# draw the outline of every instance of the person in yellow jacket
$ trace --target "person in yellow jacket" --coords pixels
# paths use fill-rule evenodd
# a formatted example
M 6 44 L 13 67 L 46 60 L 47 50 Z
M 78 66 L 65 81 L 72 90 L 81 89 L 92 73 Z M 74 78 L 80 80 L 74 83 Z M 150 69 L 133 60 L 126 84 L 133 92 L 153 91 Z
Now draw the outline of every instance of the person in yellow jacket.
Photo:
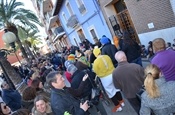
M 101 55 L 101 50 L 99 48 L 95 48 L 93 51 L 93 55 L 94 53 L 95 57 L 97 57 L 95 61 L 94 62 L 93 66 L 93 70 L 100 79 L 105 90 L 109 98 L 111 99 L 115 106 L 112 111 L 114 112 L 121 111 L 122 111 L 122 106 L 124 106 L 124 101 L 121 94 L 119 89 L 116 89 L 113 83 L 112 77 L 112 73 L 114 69 L 115 69 L 111 59 L 108 55 Z

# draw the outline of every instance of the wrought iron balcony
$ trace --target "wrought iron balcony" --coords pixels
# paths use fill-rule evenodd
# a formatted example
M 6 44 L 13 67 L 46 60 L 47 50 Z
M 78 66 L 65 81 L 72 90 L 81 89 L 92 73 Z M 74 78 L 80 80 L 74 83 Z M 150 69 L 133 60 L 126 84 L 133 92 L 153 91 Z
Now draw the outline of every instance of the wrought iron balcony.
M 81 14 L 85 12 L 86 10 L 86 9 L 83 3 L 79 8 L 78 8 Z
M 67 25 L 67 27 L 69 27 L 73 28 L 79 23 L 77 18 L 76 15 L 72 15 L 68 20 Z
M 61 33 L 65 31 L 64 30 L 62 26 L 58 26 L 60 27 L 55 28 L 54 32 L 56 35 Z

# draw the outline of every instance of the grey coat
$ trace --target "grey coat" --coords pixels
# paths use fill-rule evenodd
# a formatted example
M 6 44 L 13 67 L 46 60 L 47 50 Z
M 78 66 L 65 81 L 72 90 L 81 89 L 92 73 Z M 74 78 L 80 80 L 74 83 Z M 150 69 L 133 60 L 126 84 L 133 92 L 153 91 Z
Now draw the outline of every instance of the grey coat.
M 150 115 L 151 110 L 153 111 L 155 115 L 169 115 L 171 113 L 175 113 L 175 88 L 174 90 L 175 86 L 175 81 L 171 81 L 167 82 L 165 81 L 164 77 L 160 77 L 159 79 L 155 80 L 155 81 L 159 88 L 160 92 L 160 97 L 156 98 L 153 99 L 148 97 L 148 95 L 146 91 L 141 95 L 141 104 L 140 115 Z

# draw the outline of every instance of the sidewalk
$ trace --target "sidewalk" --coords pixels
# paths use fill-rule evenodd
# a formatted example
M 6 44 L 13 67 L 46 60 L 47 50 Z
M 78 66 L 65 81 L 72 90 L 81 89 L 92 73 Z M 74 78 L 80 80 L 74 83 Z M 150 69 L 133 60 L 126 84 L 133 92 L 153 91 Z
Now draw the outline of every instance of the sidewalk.
M 114 106 L 112 102 L 111 101 L 110 105 L 106 105 L 103 99 L 102 102 L 106 111 L 108 115 L 138 115 L 135 111 L 130 104 L 127 99 L 124 99 L 125 105 L 126 106 L 122 107 L 123 110 L 122 111 L 113 113 L 112 111 L 111 111 Z

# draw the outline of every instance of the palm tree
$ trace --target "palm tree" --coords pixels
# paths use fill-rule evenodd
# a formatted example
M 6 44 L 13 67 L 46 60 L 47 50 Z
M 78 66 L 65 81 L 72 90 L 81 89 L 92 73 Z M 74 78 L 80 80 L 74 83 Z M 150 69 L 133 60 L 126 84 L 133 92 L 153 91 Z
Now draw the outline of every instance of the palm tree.
M 41 35 L 37 34 L 38 32 L 35 30 L 29 30 L 31 29 L 24 30 L 24 28 L 20 28 L 22 27 L 18 28 L 18 35 L 19 37 L 26 47 L 26 48 L 29 52 L 32 57 L 35 57 L 35 53 L 37 49 L 38 51 L 37 45 L 41 44 L 42 43 L 41 39 Z M 32 49 L 31 48 L 35 50 L 33 51 L 29 50 Z
M 23 54 L 24 58 L 28 59 L 27 55 L 18 36 L 18 29 L 16 28 L 22 27 L 26 29 L 32 29 L 38 31 L 38 29 L 36 25 L 34 24 L 40 24 L 39 20 L 38 19 L 34 13 L 32 11 L 21 8 L 25 5 L 24 4 L 20 2 L 16 2 L 16 0 L 10 0 L 12 1 L 4 0 L 0 0 L 0 28 L 4 28 L 12 32 L 16 35 L 17 41 L 16 41 L 20 49 Z M 15 71 L 7 60 L 6 58 L 0 58 L 1 67 L 3 67 L 8 76 L 13 83 L 15 85 L 19 84 L 22 81 L 18 74 Z M 21 91 L 24 89 L 20 88 L 19 91 Z M 24 86 L 25 88 L 25 85 Z
M 28 58 L 26 53 L 18 36 L 18 32 L 17 28 L 20 27 L 22 27 L 28 29 L 28 28 L 33 29 L 37 31 L 38 31 L 36 24 L 40 24 L 40 23 L 37 17 L 32 11 L 21 8 L 25 5 L 24 4 L 20 2 L 16 2 L 16 0 L 12 0 L 9 2 L 6 0 L 1 0 L 0 3 L 0 26 L 1 28 L 5 28 L 10 31 L 14 33 L 16 35 L 17 39 L 17 41 L 16 41 L 20 49 L 23 54 L 24 58 L 26 59 Z

